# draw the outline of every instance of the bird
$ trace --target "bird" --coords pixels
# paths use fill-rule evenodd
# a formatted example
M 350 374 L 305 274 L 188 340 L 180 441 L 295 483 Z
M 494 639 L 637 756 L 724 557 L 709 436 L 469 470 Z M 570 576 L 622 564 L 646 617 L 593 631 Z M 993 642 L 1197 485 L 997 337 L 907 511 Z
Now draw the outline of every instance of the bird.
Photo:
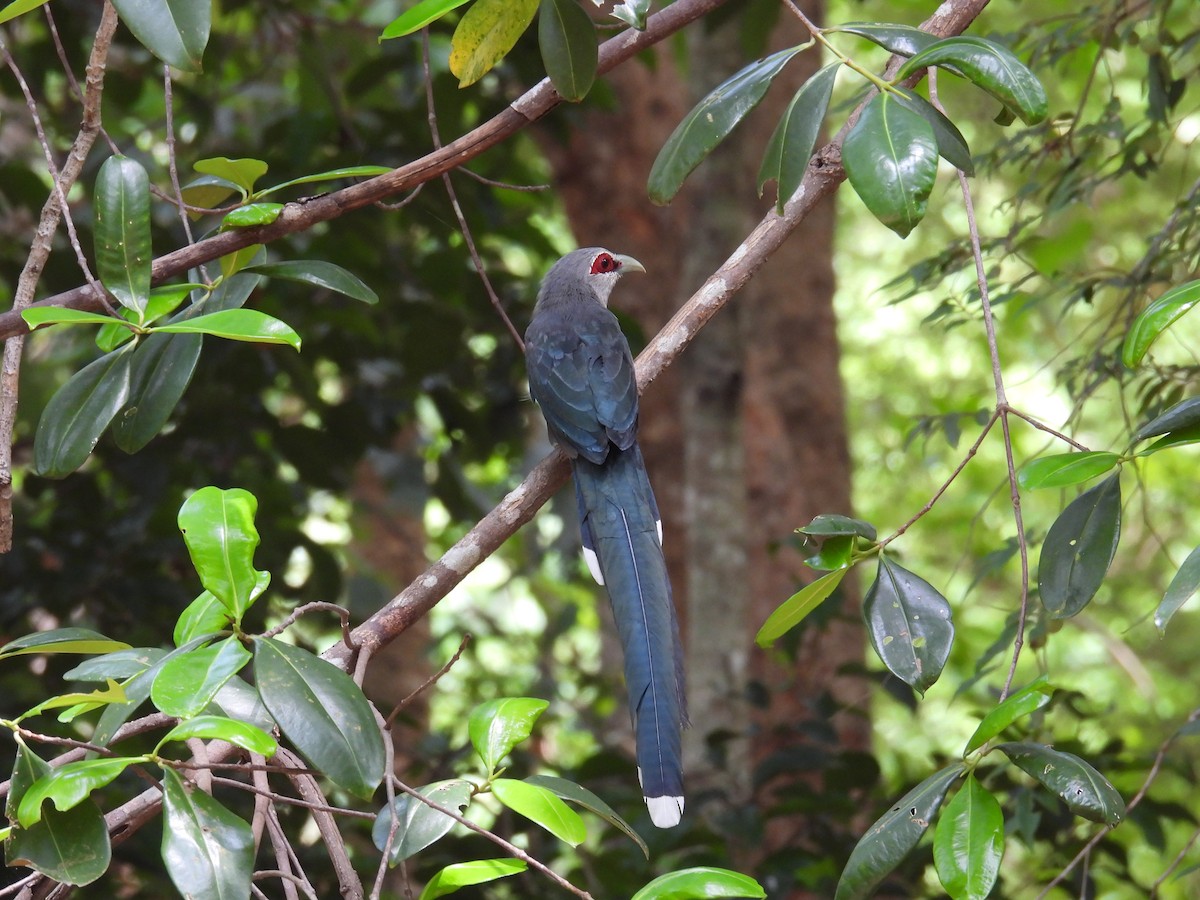
M 608 591 L 624 656 L 624 672 L 634 733 L 639 780 L 652 822 L 662 829 L 680 823 L 684 808 L 681 733 L 687 722 L 682 646 L 662 546 L 661 519 L 637 439 L 639 409 L 634 364 L 629 344 L 607 302 L 622 275 L 646 270 L 635 258 L 594 246 L 573 251 L 556 262 L 544 277 L 524 340 L 530 394 L 544 416 L 551 441 L 571 460 L 584 557 L 591 575 Z

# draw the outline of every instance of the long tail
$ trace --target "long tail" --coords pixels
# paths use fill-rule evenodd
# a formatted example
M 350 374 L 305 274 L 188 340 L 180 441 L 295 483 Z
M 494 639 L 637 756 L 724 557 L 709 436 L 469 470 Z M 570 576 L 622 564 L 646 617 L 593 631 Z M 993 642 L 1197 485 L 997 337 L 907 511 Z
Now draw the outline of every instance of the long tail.
M 686 723 L 682 651 L 661 542 L 661 522 L 639 448 L 636 444 L 623 452 L 613 447 L 605 463 L 599 466 L 577 457 L 574 470 L 585 556 L 595 580 L 607 587 L 623 649 L 626 680 L 635 734 L 639 778 L 652 820 L 657 827 L 672 827 L 680 822 L 684 806 L 682 775 L 681 730 Z

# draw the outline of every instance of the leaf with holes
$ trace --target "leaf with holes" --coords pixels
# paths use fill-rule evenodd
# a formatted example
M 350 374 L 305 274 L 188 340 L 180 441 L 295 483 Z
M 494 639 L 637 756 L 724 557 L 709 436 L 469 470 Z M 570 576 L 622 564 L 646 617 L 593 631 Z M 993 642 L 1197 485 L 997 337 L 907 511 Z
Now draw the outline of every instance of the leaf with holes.
M 377 816 L 371 832 L 375 845 L 382 853 L 387 847 L 389 851 L 389 866 L 394 866 L 441 839 L 452 829 L 456 821 L 443 813 L 407 794 L 397 795 L 391 806 L 384 806 Z M 418 793 L 435 803 L 460 813 L 469 805 L 473 791 L 471 783 L 461 780 L 448 780 L 417 788 Z
M 950 787 L 964 772 L 966 767 L 961 763 L 956 763 L 931 775 L 901 798 L 867 830 L 852 852 L 837 885 L 835 900 L 864 900 L 874 889 L 915 847 L 929 827 Z
M 746 66 L 707 95 L 679 124 L 664 144 L 653 164 L 648 181 L 648 190 L 651 201 L 660 205 L 668 203 L 678 192 L 687 177 L 762 99 L 774 78 L 802 47 L 792 47 Z
M 161 60 L 183 71 L 198 72 L 202 70 L 202 57 L 210 35 L 212 4 L 206 0 L 112 0 L 121 20 L 141 43 Z
M 1084 451 L 1051 455 L 1033 460 L 1021 467 L 1018 473 L 1018 484 L 1025 489 L 1058 488 L 1079 484 L 1110 470 L 1120 462 L 1120 455 L 1107 451 Z
M 730 870 L 712 867 L 692 867 L 665 874 L 656 878 L 641 889 L 633 896 L 632 900 L 700 900 L 704 898 L 765 898 L 766 894 L 762 886 L 752 877 Z
M 1038 588 L 1043 606 L 1056 619 L 1074 616 L 1091 601 L 1099 589 L 1115 554 L 1120 535 L 1121 517 L 1121 494 L 1118 473 L 1073 500 L 1051 526 L 1043 543 L 1038 570 Z
M 476 706 L 470 714 L 468 721 L 468 731 L 471 742 L 489 773 L 494 772 L 501 761 L 515 746 L 528 738 L 536 721 L 549 705 L 547 701 L 531 698 L 499 698 Z
M 1200 546 L 1191 551 L 1171 581 L 1155 613 L 1155 624 L 1160 633 L 1164 632 L 1170 619 L 1200 588 Z
M 460 81 L 460 88 L 474 84 L 496 65 L 512 48 L 528 27 L 538 7 L 538 0 L 477 0 L 461 19 L 452 37 L 448 68 Z
M 1003 811 L 994 796 L 979 783 L 973 773 L 969 773 L 964 784 L 941 812 L 935 831 L 933 848 L 936 871 L 948 894 L 955 900 L 986 900 L 997 880 L 1005 842 Z
M 184 783 L 173 769 L 164 769 L 162 781 L 163 793 L 163 834 L 160 854 L 170 877 L 182 896 L 223 900 L 250 897 L 254 855 L 254 837 L 249 824 L 225 808 L 209 795 Z
M 1129 368 L 1133 368 L 1140 363 L 1152 344 L 1169 328 L 1200 301 L 1200 280 L 1194 280 L 1168 290 L 1152 302 L 1137 316 L 1126 335 L 1122 351 L 1122 361 Z
M 1077 756 L 1036 743 L 1015 742 L 997 745 L 1014 764 L 1062 798 L 1072 812 L 1091 821 L 1104 823 L 1114 828 L 1125 815 L 1125 802 L 1109 781 L 1088 763 Z
M 758 176 L 758 193 L 761 198 L 766 182 L 773 180 L 777 183 L 777 210 L 782 213 L 785 203 L 799 188 L 820 132 L 820 127 L 828 109 L 832 91 L 841 63 L 832 63 L 819 70 L 801 86 L 784 112 L 768 144 Z
M 906 237 L 924 216 L 937 172 L 938 147 L 933 128 L 925 118 L 888 94 L 879 94 L 870 101 L 845 139 L 843 146 L 843 163 L 851 185 L 874 216 L 901 237 Z
M 922 694 L 937 680 L 948 658 L 954 639 L 954 631 L 949 604 L 938 591 L 918 576 L 881 555 L 876 579 L 868 590 L 862 606 L 869 636 L 876 653 L 892 673 Z
M 598 62 L 598 46 L 595 27 L 590 17 L 575 0 L 541 0 L 538 28 L 540 52 L 547 74 L 558 93 L 566 100 L 576 102 L 583 99 L 589 92 L 595 79 Z

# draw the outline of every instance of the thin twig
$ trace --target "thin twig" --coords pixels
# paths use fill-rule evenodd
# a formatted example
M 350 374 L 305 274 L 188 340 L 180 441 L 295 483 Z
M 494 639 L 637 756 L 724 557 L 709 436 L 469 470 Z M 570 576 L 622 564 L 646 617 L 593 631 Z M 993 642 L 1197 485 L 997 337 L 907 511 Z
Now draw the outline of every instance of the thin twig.
M 384 724 L 385 729 L 390 729 L 393 722 L 397 715 L 418 696 L 435 684 L 443 677 L 460 658 L 468 643 L 474 638 L 470 632 L 464 634 L 457 649 L 450 659 L 435 673 L 398 703 L 387 717 Z
M 186 205 L 182 193 L 178 172 L 176 149 L 176 138 L 174 124 L 173 87 L 170 65 L 164 64 L 163 68 L 166 144 L 168 155 L 168 167 L 171 183 L 185 236 L 188 246 L 195 242 Z M 207 283 L 208 277 L 202 264 L 199 268 L 203 279 Z
M 333 603 L 322 601 L 314 601 L 302 605 L 294 610 L 282 621 L 272 628 L 262 633 L 261 637 L 265 638 L 274 637 L 280 634 L 306 614 L 321 611 L 334 612 L 339 615 L 341 624 L 343 644 L 351 651 L 357 650 L 357 646 L 353 641 L 349 628 L 350 614 L 346 608 Z
M 458 170 L 469 177 L 485 185 L 499 189 L 520 192 L 538 192 L 549 190 L 552 186 L 548 184 L 520 185 L 504 182 L 486 177 L 464 166 Z
M 251 784 L 246 781 L 213 775 L 212 783 L 238 788 L 254 794 L 267 797 L 275 802 L 349 818 L 356 818 L 372 820 L 376 817 L 374 813 L 336 806 L 323 802 L 315 802 L 288 796 L 268 788 L 262 788 L 257 783 Z M 313 777 L 304 769 L 289 769 L 282 770 L 290 777 Z

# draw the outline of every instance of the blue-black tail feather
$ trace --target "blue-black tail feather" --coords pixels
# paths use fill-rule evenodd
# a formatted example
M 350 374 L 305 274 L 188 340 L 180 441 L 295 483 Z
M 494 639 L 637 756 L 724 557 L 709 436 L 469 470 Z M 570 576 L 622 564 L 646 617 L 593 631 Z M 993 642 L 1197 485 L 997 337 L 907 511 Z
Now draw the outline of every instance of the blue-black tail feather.
M 654 823 L 662 828 L 678 824 L 683 808 L 681 730 L 686 720 L 681 642 L 661 542 L 661 524 L 640 451 L 636 443 L 624 451 L 612 446 L 605 463 L 598 465 L 579 457 L 573 462 L 584 549 L 592 572 L 608 589 L 624 654 L 626 679 L 635 734 L 636 755 L 643 792 Z

